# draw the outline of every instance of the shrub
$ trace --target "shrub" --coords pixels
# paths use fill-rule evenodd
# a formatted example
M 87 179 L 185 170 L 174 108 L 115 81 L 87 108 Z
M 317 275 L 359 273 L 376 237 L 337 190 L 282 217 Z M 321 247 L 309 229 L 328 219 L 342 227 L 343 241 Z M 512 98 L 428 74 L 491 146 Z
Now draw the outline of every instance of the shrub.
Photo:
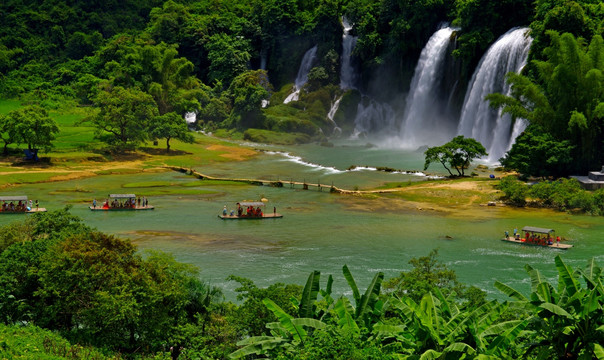
M 512 204 L 518 206 L 524 206 L 526 203 L 526 197 L 528 193 L 528 189 L 527 185 L 520 181 L 516 178 L 512 176 L 507 176 L 500 181 L 499 188 L 504 194 L 504 197 Z

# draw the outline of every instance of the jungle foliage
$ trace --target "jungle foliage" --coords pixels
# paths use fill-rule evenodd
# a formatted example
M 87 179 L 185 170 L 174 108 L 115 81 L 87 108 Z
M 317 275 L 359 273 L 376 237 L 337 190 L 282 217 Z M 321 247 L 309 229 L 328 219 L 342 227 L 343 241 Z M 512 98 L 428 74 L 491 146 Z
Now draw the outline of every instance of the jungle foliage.
M 132 242 L 94 231 L 65 209 L 49 213 L 38 213 L 24 221 L 1 228 L 0 267 L 0 356 L 43 359 L 123 358 L 184 359 L 270 358 L 279 359 L 518 359 L 570 358 L 575 359 L 604 359 L 604 294 L 602 269 L 591 259 L 585 267 L 574 270 L 559 257 L 555 258 L 557 286 L 528 264 L 525 268 L 530 278 L 531 291 L 525 294 L 498 281 L 494 286 L 510 299 L 506 301 L 487 300 L 484 291 L 465 287 L 457 281 L 454 271 L 439 261 L 436 249 L 427 256 L 410 260 L 410 268 L 391 280 L 378 271 L 364 289 L 360 287 L 350 269 L 345 264 L 338 279 L 348 284 L 350 296 L 333 293 L 334 276 L 322 277 L 319 271 L 311 272 L 304 286 L 276 284 L 261 289 L 248 279 L 232 276 L 227 279 L 238 283 L 239 305 L 225 301 L 219 290 L 200 281 L 197 269 L 177 262 L 168 255 L 155 252 L 140 256 Z
M 554 181 L 544 181 L 531 185 L 529 185 L 513 176 L 509 176 L 502 179 L 499 185 L 499 189 L 503 192 L 503 198 L 512 204 L 518 206 L 525 206 L 548 207 L 563 211 L 578 211 L 595 215 L 604 215 L 604 189 L 593 191 L 584 190 L 576 179 L 572 178 L 571 179 L 561 178 Z
M 362 93 L 386 99 L 405 92 L 422 48 L 439 24 L 449 23 L 456 27 L 456 77 L 462 89 L 483 53 L 497 38 L 512 27 L 530 25 L 534 40 L 530 56 L 532 60 L 524 74 L 513 77 L 515 103 L 497 96 L 490 99 L 493 104 L 542 128 L 558 142 L 569 141 L 571 165 L 554 176 L 591 169 L 603 163 L 600 104 L 602 100 L 601 38 L 604 27 L 604 5 L 598 0 L 561 1 L 481 0 L 287 0 L 173 0 L 111 1 L 100 4 L 83 1 L 6 0 L 0 3 L 0 96 L 21 99 L 25 105 L 37 104 L 49 110 L 64 106 L 87 105 L 107 115 L 109 103 L 104 95 L 118 95 L 110 89 L 120 87 L 131 93 L 142 92 L 151 96 L 158 111 L 136 128 L 146 128 L 146 133 L 123 140 L 112 135 L 105 116 L 91 116 L 89 124 L 97 126 L 98 138 L 114 148 L 130 149 L 153 134 L 166 140 L 182 133 L 169 124 L 155 128 L 165 122 L 189 112 L 197 112 L 197 128 L 213 131 L 217 129 L 235 130 L 241 134 L 251 128 L 251 135 L 289 132 L 295 142 L 322 140 L 336 128 L 326 115 L 337 98 L 341 99 L 337 122 L 342 131 L 350 134 L 354 128 L 353 119 Z M 342 91 L 339 87 L 339 77 L 343 16 L 353 25 L 352 34 L 358 37 L 353 56 L 359 72 L 357 90 Z M 284 105 L 282 100 L 291 92 L 292 83 L 304 53 L 314 45 L 318 46 L 316 59 L 299 101 Z M 6 149 L 19 145 L 8 131 L 3 131 Z

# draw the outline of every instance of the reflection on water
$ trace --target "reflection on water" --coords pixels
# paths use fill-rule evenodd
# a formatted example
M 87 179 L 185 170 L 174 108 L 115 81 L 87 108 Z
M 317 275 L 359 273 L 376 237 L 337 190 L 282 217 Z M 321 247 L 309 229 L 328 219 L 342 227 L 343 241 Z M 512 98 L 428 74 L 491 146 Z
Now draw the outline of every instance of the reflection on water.
M 224 280 L 231 274 L 251 278 L 261 287 L 277 282 L 303 284 L 312 270 L 334 275 L 334 294 L 346 294 L 350 291 L 342 273 L 342 266 L 347 263 L 361 288 L 365 288 L 376 272 L 381 271 L 390 277 L 410 268 L 410 258 L 428 255 L 431 249 L 439 248 L 440 259 L 457 272 L 461 282 L 485 289 L 491 297 L 504 298 L 492 285 L 496 279 L 528 292 L 530 282 L 523 266 L 528 263 L 543 272 L 547 278 L 555 278 L 554 256 L 561 254 L 572 267 L 584 266 L 590 257 L 596 255 L 602 266 L 604 245 L 600 242 L 604 221 L 600 218 L 534 210 L 513 211 L 496 209 L 497 218 L 493 218 L 493 209 L 477 208 L 474 216 L 418 211 L 398 206 L 403 200 L 371 200 L 310 190 L 234 185 L 212 185 L 176 172 L 104 176 L 61 182 L 17 186 L 4 190 L 3 194 L 26 194 L 52 210 L 72 203 L 72 212 L 97 229 L 132 239 L 141 250 L 154 249 L 171 252 L 177 260 L 199 266 L 203 279 L 223 288 L 229 299 L 234 301 L 237 284 Z M 314 168 L 273 154 L 261 154 L 250 162 L 197 165 L 196 170 L 211 175 L 254 178 L 308 180 L 344 187 L 374 187 L 389 181 L 422 181 L 418 176 L 370 171 L 344 171 L 351 165 L 375 167 L 384 166 L 407 170 L 420 170 L 423 162 L 422 154 L 355 146 L 337 146 L 333 148 L 306 145 L 290 147 L 269 147 L 271 151 L 282 151 L 319 166 Z M 514 245 L 498 241 L 504 231 L 526 225 L 555 228 L 560 235 L 574 239 L 575 248 L 567 251 Z M 225 205 L 232 210 L 240 200 L 257 200 L 263 197 L 269 198 L 269 207 L 275 206 L 285 218 L 256 221 L 224 221 L 216 217 Z M 147 196 L 156 210 L 145 212 L 91 212 L 86 208 L 93 199 L 102 200 L 110 193 L 126 192 Z M 1 216 L 0 224 L 5 224 L 18 218 Z M 162 186 L 144 187 L 151 182 Z M 341 170 L 333 173 L 329 168 Z

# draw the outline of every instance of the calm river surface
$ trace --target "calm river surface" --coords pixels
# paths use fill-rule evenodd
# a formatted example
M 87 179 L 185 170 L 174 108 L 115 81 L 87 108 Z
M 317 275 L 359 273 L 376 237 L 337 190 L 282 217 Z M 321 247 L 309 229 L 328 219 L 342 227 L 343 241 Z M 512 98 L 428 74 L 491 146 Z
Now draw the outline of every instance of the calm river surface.
M 496 279 L 527 292 L 531 283 L 523 267 L 529 263 L 553 280 L 556 276 L 553 260 L 559 253 L 573 267 L 584 266 L 589 258 L 595 256 L 600 265 L 604 265 L 604 218 L 572 215 L 552 211 L 481 207 L 474 216 L 441 215 L 419 211 L 396 210 L 387 199 L 379 203 L 369 200 L 317 191 L 263 186 L 211 185 L 177 172 L 101 176 L 70 181 L 17 186 L 6 190 L 3 194 L 26 194 L 51 210 L 72 203 L 72 213 L 83 218 L 86 223 L 102 231 L 133 239 L 142 251 L 153 249 L 172 253 L 177 260 L 199 266 L 203 279 L 224 289 L 228 299 L 234 300 L 237 284 L 224 280 L 231 274 L 250 278 L 262 287 L 277 282 L 303 284 L 311 271 L 318 270 L 324 275 L 334 274 L 334 295 L 350 293 L 340 269 L 346 263 L 363 290 L 377 271 L 383 271 L 389 278 L 411 268 L 407 261 L 414 257 L 425 256 L 434 248 L 439 248 L 439 258 L 455 271 L 463 283 L 475 285 L 487 291 L 491 297 L 504 298 L 492 285 Z M 313 145 L 290 147 L 262 147 L 268 151 L 250 161 L 225 163 L 211 166 L 201 164 L 194 169 L 207 175 L 315 182 L 351 189 L 373 187 L 388 181 L 422 181 L 423 177 L 411 174 L 392 174 L 367 170 L 346 171 L 351 165 L 377 167 L 384 166 L 407 170 L 421 170 L 423 163 L 423 154 L 371 148 L 352 143 L 328 148 Z M 527 225 L 553 228 L 561 235 L 571 239 L 575 247 L 567 251 L 520 246 L 499 241 L 505 231 Z M 240 200 L 258 200 L 263 197 L 269 199 L 269 211 L 274 206 L 284 215 L 283 219 L 256 221 L 223 221 L 217 217 L 225 204 L 230 210 Z M 100 201 L 110 193 L 134 193 L 144 195 L 151 192 L 150 203 L 157 208 L 153 211 L 121 212 L 90 212 L 87 207 L 93 197 Z M 0 225 L 16 220 L 19 216 L 2 216 Z M 164 187 L 148 187 L 151 183 L 170 184 Z M 161 196 L 161 189 L 169 193 Z

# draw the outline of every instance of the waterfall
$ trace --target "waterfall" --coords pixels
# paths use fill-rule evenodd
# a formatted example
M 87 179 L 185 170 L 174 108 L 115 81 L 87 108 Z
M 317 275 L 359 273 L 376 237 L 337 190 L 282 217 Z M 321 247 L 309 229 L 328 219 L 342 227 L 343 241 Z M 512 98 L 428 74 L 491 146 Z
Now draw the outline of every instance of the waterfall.
M 369 133 L 373 133 L 381 131 L 389 131 L 394 128 L 396 116 L 395 111 L 387 104 L 378 102 L 373 99 L 366 98 L 360 101 L 357 108 L 357 114 L 355 120 L 355 128 L 353 137 L 357 137 L 362 134 L 366 135 Z
M 410 89 L 406 102 L 401 130 L 402 146 L 406 148 L 416 148 L 423 145 L 435 145 L 447 140 L 455 131 L 454 125 L 447 119 L 446 112 L 447 101 L 441 99 L 439 94 L 444 71 L 447 52 L 454 29 L 450 27 L 445 27 L 435 32 L 429 40 L 422 51 L 411 82 Z
M 353 27 L 348 23 L 346 18 L 342 18 L 342 22 L 344 29 L 342 39 L 341 70 L 340 68 L 340 88 L 345 90 L 348 89 L 356 89 L 356 73 L 352 65 L 351 58 L 352 53 L 358 37 L 348 34 Z
M 308 79 L 308 74 L 312 67 L 313 62 L 316 56 L 317 49 L 317 45 L 308 50 L 303 57 L 297 75 L 295 82 L 294 88 L 294 92 L 287 97 L 284 101 L 285 105 L 286 104 L 292 101 L 297 101 L 299 98 L 299 94 L 301 89 Z
M 197 114 L 196 112 L 186 112 L 184 117 L 187 124 L 190 124 L 195 123 Z
M 352 89 L 356 89 L 356 74 L 352 65 L 351 58 L 353 49 L 356 44 L 357 37 L 349 34 L 352 27 L 344 16 L 342 19 L 343 28 L 342 45 L 340 76 L 340 89 L 345 90 Z M 341 134 L 341 129 L 334 120 L 335 113 L 337 112 L 342 96 L 340 96 L 333 102 L 327 117 L 334 126 L 334 134 Z
M 328 120 L 330 120 L 330 121 L 334 127 L 332 133 L 338 135 L 340 135 L 342 131 L 341 129 L 334 120 L 335 113 L 336 113 L 339 107 L 340 101 L 341 101 L 343 96 L 339 96 L 333 103 L 327 115 Z
M 526 125 L 524 120 L 517 120 L 513 129 L 510 115 L 502 114 L 500 110 L 490 108 L 488 102 L 484 100 L 485 96 L 494 93 L 501 93 L 510 95 L 510 87 L 505 81 L 505 75 L 510 72 L 520 72 L 527 62 L 528 54 L 532 40 L 527 33 L 529 28 L 513 28 L 502 36 L 490 47 L 482 58 L 470 81 L 466 94 L 458 128 L 458 134 L 474 138 L 483 144 L 489 153 L 488 162 L 495 162 L 504 155 L 514 142 L 516 136 L 521 133 Z

